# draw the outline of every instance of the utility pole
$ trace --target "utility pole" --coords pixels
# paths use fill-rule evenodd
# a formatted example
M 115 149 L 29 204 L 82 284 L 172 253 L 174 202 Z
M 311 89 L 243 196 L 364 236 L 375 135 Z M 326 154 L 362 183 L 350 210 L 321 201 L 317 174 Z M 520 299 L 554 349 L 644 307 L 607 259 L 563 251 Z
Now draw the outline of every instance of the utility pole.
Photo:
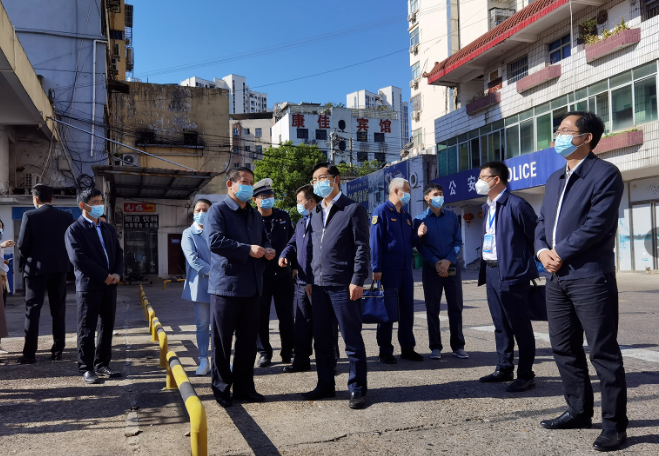
M 352 173 L 353 167 L 353 140 L 352 136 L 349 140 L 350 159 L 350 167 Z

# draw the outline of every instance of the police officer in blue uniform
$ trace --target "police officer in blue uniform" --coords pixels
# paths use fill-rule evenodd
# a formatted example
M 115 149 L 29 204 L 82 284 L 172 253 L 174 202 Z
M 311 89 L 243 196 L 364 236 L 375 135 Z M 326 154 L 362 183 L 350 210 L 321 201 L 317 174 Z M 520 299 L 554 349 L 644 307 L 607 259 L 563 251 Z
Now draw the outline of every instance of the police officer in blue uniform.
M 290 363 L 294 346 L 294 283 L 290 266 L 280 266 L 274 261 L 267 263 L 263 277 L 263 291 L 260 302 L 259 319 L 259 334 L 257 342 L 257 346 L 260 356 L 257 367 L 266 367 L 271 364 L 273 352 L 269 339 L 270 309 L 273 300 L 279 323 L 279 329 L 281 348 L 281 358 L 283 363 Z M 266 178 L 254 184 L 254 199 L 263 222 L 269 241 L 277 256 L 282 252 L 293 233 L 292 223 L 288 213 L 280 209 L 274 208 L 275 197 L 272 187 L 272 179 Z
M 389 200 L 376 208 L 372 214 L 371 222 L 370 245 L 372 254 L 371 263 L 374 281 L 380 281 L 385 289 L 390 288 L 398 290 L 399 305 L 398 341 L 401 347 L 401 358 L 416 361 L 423 361 L 425 357 L 414 351 L 415 341 L 413 331 L 414 309 L 414 283 L 412 271 L 412 245 L 417 245 L 427 230 L 425 224 L 421 224 L 415 231 L 411 216 L 401 208 L 409 202 L 411 189 L 408 181 L 402 178 L 393 178 L 389 185 Z M 392 335 L 393 323 L 379 323 L 377 330 L 377 341 L 380 348 L 379 361 L 386 364 L 396 364 L 397 360 L 393 355 Z

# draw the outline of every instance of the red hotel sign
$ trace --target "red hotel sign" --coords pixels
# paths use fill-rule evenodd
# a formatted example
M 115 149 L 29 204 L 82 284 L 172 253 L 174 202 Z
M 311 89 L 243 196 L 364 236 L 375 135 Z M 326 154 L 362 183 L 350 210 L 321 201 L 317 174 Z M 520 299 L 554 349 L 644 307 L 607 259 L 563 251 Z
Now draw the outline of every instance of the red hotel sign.
M 152 203 L 124 203 L 124 212 L 136 213 L 152 213 L 156 212 L 156 204 Z

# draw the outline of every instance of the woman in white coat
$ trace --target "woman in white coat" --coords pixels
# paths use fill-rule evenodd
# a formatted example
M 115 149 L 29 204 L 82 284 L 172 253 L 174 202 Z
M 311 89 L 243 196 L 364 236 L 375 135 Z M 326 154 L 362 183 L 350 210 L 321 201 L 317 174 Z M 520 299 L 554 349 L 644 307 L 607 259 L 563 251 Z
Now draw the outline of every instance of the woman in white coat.
M 212 203 L 205 199 L 200 199 L 194 202 L 193 224 L 183 232 L 181 244 L 186 258 L 186 280 L 181 298 L 193 302 L 196 322 L 196 336 L 199 353 L 199 366 L 195 375 L 207 375 L 210 371 L 210 366 L 208 358 L 210 335 L 210 296 L 208 292 L 208 280 L 210 269 L 211 256 L 206 237 L 203 232 L 206 215 Z

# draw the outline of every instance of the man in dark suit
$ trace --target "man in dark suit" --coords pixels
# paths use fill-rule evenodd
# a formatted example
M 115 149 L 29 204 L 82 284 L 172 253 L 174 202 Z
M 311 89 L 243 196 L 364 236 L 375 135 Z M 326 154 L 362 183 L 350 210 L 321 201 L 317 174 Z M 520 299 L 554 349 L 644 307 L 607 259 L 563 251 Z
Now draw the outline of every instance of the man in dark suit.
M 213 204 L 208 212 L 205 228 L 211 253 L 211 267 L 208 290 L 211 295 L 212 349 L 211 364 L 212 389 L 218 405 L 228 407 L 232 405 L 230 390 L 233 384 L 233 398 L 249 402 L 264 402 L 264 396 L 256 392 L 254 381 L 254 363 L 257 351 L 257 345 L 260 299 L 263 289 L 263 275 L 267 261 L 274 259 L 275 251 L 271 247 L 261 214 L 249 204 L 253 194 L 254 175 L 250 169 L 241 167 L 230 170 L 227 175 L 228 197 L 218 204 Z M 234 332 L 236 337 L 232 371 L 230 362 Z
M 568 113 L 560 125 L 555 137 L 555 151 L 567 159 L 567 167 L 557 171 L 549 177 L 535 235 L 535 247 L 538 257 L 551 276 L 547 283 L 547 304 L 550 339 L 554 355 L 561 377 L 568 410 L 558 418 L 542 421 L 541 425 L 547 429 L 590 428 L 593 414 L 594 400 L 583 343 L 584 331 L 590 348 L 590 357 L 601 383 L 602 432 L 592 445 L 598 451 L 611 451 L 620 448 L 625 441 L 628 422 L 626 411 L 627 396 L 625 373 L 621 352 L 617 341 L 618 323 L 618 294 L 615 274 L 614 247 L 619 205 L 623 194 L 623 180 L 617 167 L 592 154 L 605 129 L 601 119 L 593 113 L 579 111 Z
M 78 349 L 78 366 L 83 375 L 83 381 L 90 384 L 99 382 L 99 376 L 112 377 L 120 377 L 121 373 L 110 368 L 112 341 L 116 310 L 117 286 L 123 273 L 123 252 L 113 227 L 99 219 L 103 213 L 104 205 L 102 192 L 94 187 L 80 191 L 77 199 L 82 212 L 81 217 L 66 231 L 66 249 L 70 260 L 74 267 L 76 279 L 76 299 L 78 315 L 77 341 Z M 95 331 L 98 332 L 98 347 L 94 341 Z
M 307 295 L 311 297 L 314 318 L 313 323 L 318 381 L 316 388 L 310 392 L 303 394 L 303 398 L 313 400 L 335 397 L 335 387 L 334 370 L 336 366 L 336 357 L 333 330 L 335 317 L 338 321 L 340 330 L 346 345 L 346 353 L 350 362 L 348 385 L 350 393 L 349 407 L 355 409 L 364 407 L 367 390 L 367 370 L 366 351 L 361 332 L 362 326 L 361 299 L 363 292 L 363 286 L 368 274 L 369 252 L 369 230 L 367 213 L 363 206 L 343 195 L 340 190 L 340 177 L 338 167 L 326 163 L 319 163 L 314 167 L 312 183 L 315 194 L 323 198 L 311 218 L 313 284 L 306 285 Z
M 488 305 L 495 329 L 495 339 L 498 361 L 495 372 L 481 378 L 480 382 L 504 382 L 514 380 L 514 348 L 516 340 L 518 346 L 519 358 L 516 380 L 505 389 L 509 392 L 523 392 L 535 387 L 535 375 L 532 369 L 535 356 L 535 339 L 528 311 L 530 280 L 540 277 L 534 261 L 534 236 L 537 220 L 537 216 L 530 204 L 523 199 L 507 191 L 509 168 L 502 162 L 489 162 L 482 166 L 476 190 L 479 195 L 488 195 L 487 203 L 483 205 L 482 251 L 478 285 L 486 284 Z
M 45 185 L 38 184 L 32 189 L 33 203 L 36 209 L 24 212 L 17 246 L 21 255 L 19 266 L 25 278 L 26 306 L 25 331 L 25 341 L 22 355 L 17 362 L 21 364 L 32 364 L 36 362 L 36 354 L 38 343 L 40 313 L 47 292 L 52 319 L 53 344 L 51 350 L 52 359 L 61 360 L 65 342 L 66 275 L 70 268 L 70 263 L 66 253 L 64 237 L 66 230 L 73 222 L 73 215 L 52 207 L 53 189 Z

